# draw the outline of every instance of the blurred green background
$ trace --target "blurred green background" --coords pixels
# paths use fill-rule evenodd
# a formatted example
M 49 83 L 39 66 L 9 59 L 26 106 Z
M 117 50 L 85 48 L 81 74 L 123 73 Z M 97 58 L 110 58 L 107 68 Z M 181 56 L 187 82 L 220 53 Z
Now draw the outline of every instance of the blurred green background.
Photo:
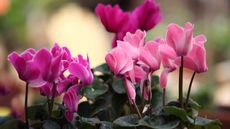
M 61 45 L 69 47 L 74 55 L 82 53 L 84 55 L 89 54 L 93 68 L 94 67 L 104 62 L 104 56 L 111 48 L 111 41 L 114 35 L 107 33 L 94 13 L 94 9 L 99 2 L 114 4 L 119 4 L 123 10 L 130 11 L 144 0 L 55 0 L 0 0 L 0 85 L 1 89 L 0 98 L 0 117 L 11 111 L 7 109 L 22 110 L 23 95 L 24 91 L 23 86 L 17 85 L 25 85 L 18 79 L 16 74 L 7 61 L 7 55 L 13 51 L 22 51 L 29 47 L 38 49 L 42 47 L 50 47 L 55 41 Z M 172 22 L 182 25 L 188 21 L 192 22 L 195 26 L 194 35 L 203 34 L 207 36 L 208 41 L 205 45 L 207 49 L 207 56 L 209 71 L 205 73 L 196 76 L 192 94 L 194 99 L 198 101 L 202 106 L 203 110 L 207 110 L 213 112 L 230 111 L 230 35 L 230 0 L 176 0 L 172 1 L 168 0 L 158 0 L 163 14 L 163 18 L 162 22 L 148 33 L 147 40 L 165 36 L 167 25 Z M 174 78 L 177 72 L 170 74 L 168 86 L 168 100 L 177 98 L 177 78 Z M 191 71 L 186 70 L 185 75 L 185 92 L 191 76 Z M 35 97 L 31 92 L 30 102 L 32 102 Z M 159 74 L 161 70 L 155 74 Z

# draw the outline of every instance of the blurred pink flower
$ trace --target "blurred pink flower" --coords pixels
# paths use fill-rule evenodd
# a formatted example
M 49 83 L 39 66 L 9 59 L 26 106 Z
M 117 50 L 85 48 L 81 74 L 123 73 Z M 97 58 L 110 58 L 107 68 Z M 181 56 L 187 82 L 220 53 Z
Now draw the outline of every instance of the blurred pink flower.
M 125 12 L 122 11 L 118 5 L 116 5 L 113 7 L 110 5 L 108 5 L 98 4 L 95 10 L 96 13 L 99 17 L 102 23 L 108 32 L 118 33 L 119 32 L 123 31 L 123 29 L 127 24 L 129 20 L 129 13 Z
M 157 4 L 155 0 L 146 0 L 132 12 L 131 17 L 130 23 L 132 23 L 135 28 L 138 29 L 145 30 L 147 31 L 153 28 L 154 27 L 161 21 L 162 17 L 160 10 L 160 8 L 159 4 Z
M 127 32 L 131 32 L 132 33 L 139 29 L 147 31 L 151 29 L 157 25 L 161 20 L 162 18 L 159 5 L 154 1 L 156 0 L 145 0 L 143 3 L 131 12 L 122 12 L 118 5 L 117 5 L 113 7 L 110 5 L 104 6 L 106 5 L 98 4 L 95 10 L 96 13 L 101 20 L 102 23 L 109 32 L 115 33 L 115 37 L 112 42 L 112 46 L 113 48 L 117 46 L 117 44 L 116 40 L 122 40 L 124 36 L 125 36 Z

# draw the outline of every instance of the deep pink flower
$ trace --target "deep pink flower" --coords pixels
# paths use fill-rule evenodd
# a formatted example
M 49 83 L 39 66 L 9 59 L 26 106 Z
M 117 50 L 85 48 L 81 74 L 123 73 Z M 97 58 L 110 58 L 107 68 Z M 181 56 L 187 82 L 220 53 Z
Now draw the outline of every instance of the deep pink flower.
M 129 71 L 133 69 L 133 61 L 131 57 L 127 55 L 127 54 L 121 47 L 117 47 L 113 49 L 106 55 L 105 59 L 110 69 L 114 74 L 118 76 L 121 75 L 122 75 Z
M 49 50 L 42 48 L 44 49 L 39 50 L 36 54 L 34 58 L 34 62 L 35 62 L 37 66 L 40 70 L 42 78 L 44 81 L 52 83 L 57 81 L 58 77 L 60 76 L 61 70 L 61 55 L 56 56 L 52 56 L 52 54 Z
M 188 54 L 191 51 L 192 47 L 193 30 L 194 27 L 193 26 L 191 23 L 187 22 L 184 26 L 185 27 L 181 27 L 176 24 L 172 23 L 168 25 L 168 30 L 166 36 L 167 44 L 171 46 L 176 52 L 178 56 L 184 56 Z
M 9 60 L 16 70 L 20 79 L 30 84 L 31 84 L 32 87 L 40 87 L 42 83 L 43 85 L 44 83 L 40 77 L 40 71 L 36 64 L 34 62 L 34 57 L 36 53 L 37 52 L 33 49 L 28 49 L 23 52 L 23 53 L 19 55 L 18 53 L 14 52 L 13 52 L 8 56 L 8 60 Z
M 136 29 L 139 29 L 147 31 L 153 28 L 154 27 L 161 21 L 162 17 L 160 10 L 160 8 L 159 4 L 157 4 L 155 0 L 146 0 L 132 12 L 131 17 L 130 24 L 133 24 L 134 27 L 136 27 Z
M 113 48 L 117 46 L 117 40 L 122 40 L 124 36 L 125 36 L 127 32 L 131 32 L 132 33 L 139 29 L 147 31 L 151 29 L 157 25 L 161 20 L 162 17 L 161 14 L 159 5 L 153 0 L 145 0 L 142 4 L 131 12 L 122 12 L 122 10 L 117 6 L 112 7 L 111 5 L 107 5 L 107 6 L 100 4 L 99 3 L 95 10 L 101 21 L 103 25 L 104 25 L 107 30 L 107 31 L 115 33 L 115 37 L 112 42 L 112 46 Z
M 74 113 L 77 112 L 78 106 L 78 105 L 80 98 L 78 95 L 78 91 L 79 92 L 76 87 L 71 87 L 71 89 L 70 87 L 66 93 L 65 93 L 63 98 L 64 104 L 64 105 L 66 108 L 65 116 L 68 121 L 70 122 L 72 121 L 74 117 Z
M 102 23 L 105 27 L 107 31 L 117 33 L 123 31 L 123 29 L 127 24 L 129 20 L 129 13 L 123 12 L 118 5 L 116 5 L 113 7 L 110 5 L 108 5 L 98 4 L 95 10 L 96 13 L 100 19 Z
M 70 64 L 68 68 L 68 70 L 72 76 L 76 77 L 77 78 L 81 81 L 81 85 L 86 86 L 86 85 L 90 85 L 93 81 L 93 76 L 92 72 L 90 68 L 90 64 L 88 56 L 86 60 L 81 56 L 83 55 L 78 55 L 78 58 L 74 59 L 73 60 Z

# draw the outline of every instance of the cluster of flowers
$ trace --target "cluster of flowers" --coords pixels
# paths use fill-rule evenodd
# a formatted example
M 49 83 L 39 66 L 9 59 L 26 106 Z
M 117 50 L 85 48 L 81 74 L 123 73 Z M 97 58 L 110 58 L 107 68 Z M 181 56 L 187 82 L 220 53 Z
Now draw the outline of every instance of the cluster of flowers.
M 51 100 L 58 96 L 64 94 L 63 101 L 66 108 L 65 116 L 68 121 L 72 121 L 74 113 L 77 111 L 78 103 L 80 98 L 78 94 L 82 87 L 86 86 L 92 83 L 93 79 L 93 75 L 91 71 L 90 66 L 89 58 L 85 59 L 80 55 L 77 57 L 73 57 L 67 47 L 60 47 L 56 43 L 51 50 L 46 49 L 44 48 L 37 51 L 31 48 L 26 50 L 20 54 L 13 52 L 8 56 L 8 60 L 9 60 L 16 70 L 18 74 L 20 79 L 26 82 L 27 86 L 39 88 L 41 95 L 45 96 Z
M 200 35 L 193 37 L 193 30 L 194 26 L 190 23 L 186 23 L 183 28 L 176 24 L 172 23 L 168 25 L 166 36 L 167 37 L 145 42 L 146 31 L 137 30 L 135 33 L 127 33 L 124 37 L 122 41 L 118 40 L 117 43 L 117 47 L 113 48 L 106 56 L 105 59 L 111 71 L 118 77 L 123 78 L 126 91 L 131 104 L 135 104 L 135 99 L 136 95 L 135 88 L 134 84 L 140 83 L 140 87 L 142 95 L 145 100 L 149 100 L 152 96 L 151 89 L 151 77 L 154 71 L 158 70 L 162 62 L 164 69 L 160 77 L 160 84 L 163 89 L 167 88 L 166 87 L 167 81 L 167 77 L 168 73 L 175 70 L 183 64 L 183 66 L 192 70 L 197 73 L 199 73 L 207 71 L 206 58 L 206 51 L 204 47 L 204 43 L 206 42 L 206 38 L 204 35 Z
M 100 19 L 107 31 L 115 34 L 115 37 L 112 43 L 112 47 L 116 47 L 117 45 L 116 39 L 117 40 L 122 40 L 126 33 L 129 32 L 134 33 L 137 29 L 141 29 L 143 31 L 147 31 L 151 29 L 157 25 L 161 20 L 162 18 L 160 10 L 160 7 L 155 1 L 151 0 L 145 0 L 141 5 L 136 8 L 131 12 L 123 12 L 118 5 L 113 6 L 109 5 L 98 4 L 95 10 L 96 13 Z

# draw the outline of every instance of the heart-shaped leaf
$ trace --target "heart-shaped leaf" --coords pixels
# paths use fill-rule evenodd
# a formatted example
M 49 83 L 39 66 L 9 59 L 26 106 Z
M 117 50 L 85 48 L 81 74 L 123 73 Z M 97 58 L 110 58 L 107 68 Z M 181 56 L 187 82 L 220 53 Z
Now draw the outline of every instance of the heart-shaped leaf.
M 83 95 L 92 100 L 93 100 L 97 99 L 95 98 L 107 92 L 109 88 L 108 89 L 108 85 L 103 82 L 103 80 L 96 78 L 95 77 L 93 84 L 89 86 L 84 88 L 82 92 L 83 94 Z
M 160 116 L 156 116 L 152 117 L 153 118 L 147 116 L 139 121 L 140 125 L 142 125 L 142 126 L 154 129 L 174 129 L 179 125 L 180 121 L 175 119 L 171 119 L 171 117 L 170 116 L 158 115 Z
M 10 120 L 6 122 L 0 126 L 0 129 L 26 129 L 26 127 L 25 123 L 19 120 L 15 119 L 11 120 Z
M 120 79 L 117 78 L 116 80 L 115 78 L 112 84 L 112 87 L 115 92 L 119 94 L 125 94 L 126 93 L 125 88 L 124 88 L 122 79 L 118 78 Z
M 114 122 L 113 122 L 115 127 L 120 128 L 125 127 L 127 128 L 132 127 L 130 128 L 134 127 L 138 127 L 139 125 L 139 120 L 138 115 L 134 114 L 132 115 L 130 115 L 117 118 Z

